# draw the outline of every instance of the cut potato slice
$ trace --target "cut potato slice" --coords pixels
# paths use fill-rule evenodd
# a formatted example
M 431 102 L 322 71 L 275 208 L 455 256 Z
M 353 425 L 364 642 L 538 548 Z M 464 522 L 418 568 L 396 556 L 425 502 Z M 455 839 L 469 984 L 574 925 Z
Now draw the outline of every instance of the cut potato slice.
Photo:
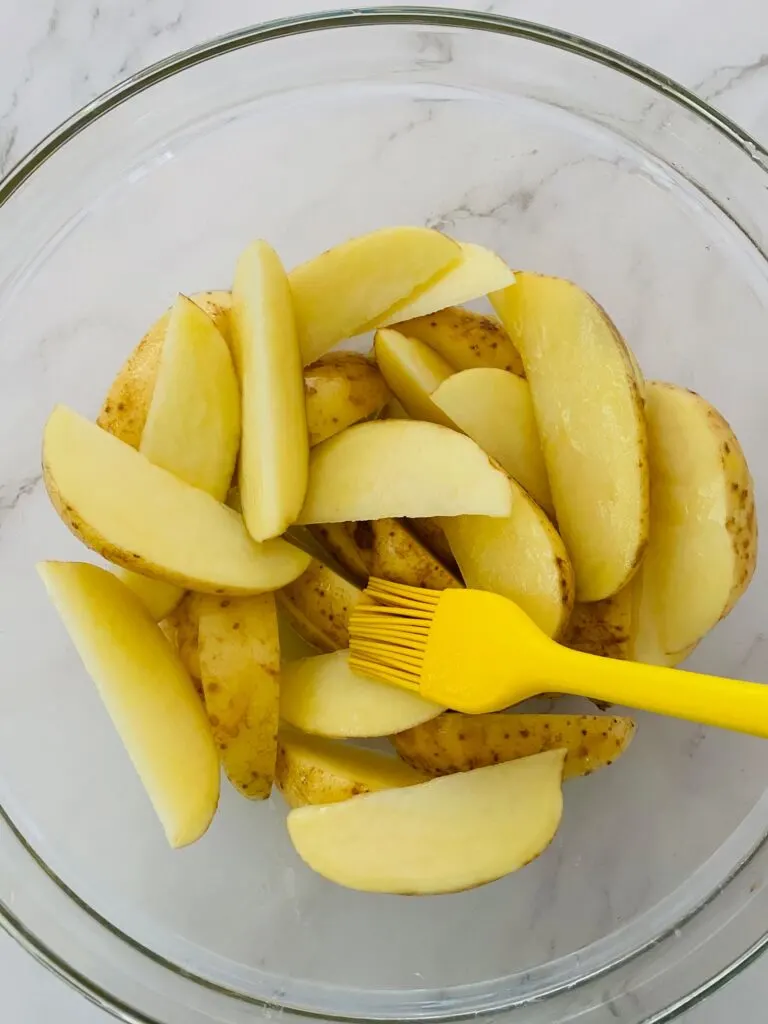
M 650 539 L 642 574 L 641 616 L 649 616 L 658 633 L 659 646 L 666 656 L 680 653 L 700 639 L 731 610 L 752 579 L 757 555 L 757 530 L 752 480 L 741 447 L 726 421 L 709 403 L 694 393 L 667 383 L 649 382 L 646 389 L 646 414 L 648 423 L 652 497 Z
M 288 833 L 301 858 L 315 871 L 338 884 L 365 891 L 423 895 L 461 891 L 495 880 L 526 865 L 546 848 L 556 833 L 562 813 L 561 777 L 565 751 L 549 751 L 531 757 L 440 778 L 415 786 L 358 796 L 350 800 L 328 806 L 298 808 L 288 813 Z
M 380 371 L 370 360 L 356 353 L 338 352 L 329 354 L 304 369 L 304 381 L 307 423 L 310 447 L 317 444 L 355 423 L 376 415 L 383 409 L 390 397 L 389 390 Z
M 239 515 L 208 495 L 147 461 L 141 454 L 68 408 L 59 405 L 46 422 L 43 444 L 43 476 L 55 510 L 76 536 L 111 562 L 187 588 L 215 593 L 246 594 L 276 589 L 300 575 L 309 563 L 309 557 L 280 538 L 258 545 L 249 536 Z
M 350 670 L 347 650 L 340 650 L 333 653 L 306 658 L 284 665 L 281 678 L 280 715 L 284 721 L 308 733 L 334 738 L 375 737 L 385 736 L 408 729 L 440 714 L 444 708 L 407 691 L 370 679 Z
M 315 736 L 303 735 L 292 729 L 282 728 L 279 735 L 276 777 L 277 784 L 288 805 L 293 808 L 315 804 L 331 804 L 350 799 L 356 795 L 418 784 L 427 780 L 428 776 L 410 767 L 401 760 L 377 751 L 359 748 Z
M 240 399 L 237 379 L 227 344 L 209 317 L 190 299 L 180 295 L 172 310 L 166 331 L 153 392 L 139 448 L 149 461 L 221 501 L 225 498 L 233 475 L 240 442 Z
M 470 515 L 507 516 L 511 510 L 511 497 L 506 474 L 492 462 L 471 439 L 440 425 L 408 420 L 386 420 L 357 424 L 313 449 L 311 454 L 309 488 L 298 522 L 306 524 L 341 522 L 397 517 Z
M 410 418 L 443 424 L 448 427 L 453 427 L 451 420 L 437 407 L 433 404 L 430 397 L 433 391 L 453 373 L 452 369 L 440 356 L 423 343 L 405 336 L 394 330 L 383 329 L 376 332 L 374 343 L 374 352 L 377 363 L 389 387 L 402 405 Z
M 628 582 L 641 560 L 648 534 L 649 504 L 646 432 L 641 387 L 629 352 L 615 327 L 593 299 L 569 281 L 527 273 L 518 273 L 515 285 L 491 296 L 493 304 L 520 351 L 530 387 L 559 528 L 572 559 L 576 575 L 577 596 L 580 601 L 596 601 L 612 596 Z
M 343 243 L 294 269 L 289 276 L 304 364 L 311 363 L 341 341 L 368 329 L 368 325 L 383 317 L 394 307 L 421 294 L 462 259 L 462 251 L 457 243 L 434 230 L 416 227 L 392 227 L 378 230 Z
M 631 718 L 588 715 L 533 714 L 500 713 L 473 715 L 453 713 L 435 718 L 392 737 L 391 741 L 399 755 L 411 766 L 432 775 L 441 775 L 461 772 L 530 756 L 547 750 L 564 749 L 566 753 L 563 772 L 563 779 L 586 775 L 611 764 L 628 748 L 637 727 Z
M 424 316 L 451 306 L 456 306 L 512 285 L 514 281 L 514 274 L 499 256 L 485 247 L 472 243 L 459 243 L 462 258 L 458 264 L 442 276 L 426 291 L 404 303 L 400 303 L 384 317 L 376 321 L 371 327 L 382 327 L 401 321 Z
M 203 595 L 192 592 L 188 592 L 174 611 L 160 622 L 160 627 L 168 640 L 177 650 L 182 662 L 192 679 L 199 682 L 201 678 L 201 669 L 199 655 L 199 619 L 201 603 Z
M 611 597 L 598 602 L 585 604 L 576 602 L 562 642 L 567 646 L 590 654 L 622 660 L 633 660 L 633 588 L 636 576 L 629 585 Z
M 365 585 L 372 572 L 372 554 L 373 536 L 369 521 L 359 523 L 337 523 L 316 525 L 308 528 L 315 539 L 361 584 Z
M 504 468 L 507 473 L 520 483 L 549 515 L 553 515 L 551 494 L 528 383 L 520 377 L 506 371 L 490 368 L 478 368 L 461 372 L 448 378 L 431 393 L 431 403 L 441 409 L 448 419 L 475 441 Z
M 444 531 L 434 518 L 424 518 L 406 519 L 405 524 L 428 550 L 432 552 L 443 565 L 454 575 L 458 575 L 458 567 Z
M 471 588 L 495 592 L 516 602 L 548 636 L 558 637 L 567 624 L 574 602 L 574 582 L 573 569 L 562 540 L 545 514 L 519 485 L 509 479 L 508 484 L 512 498 L 512 514 L 506 518 L 493 518 L 482 516 L 463 516 L 441 519 L 440 523 L 448 539 L 466 585 Z
M 296 519 L 303 503 L 307 484 L 309 446 L 301 359 L 288 280 L 277 255 L 267 243 L 260 240 L 251 244 L 238 260 L 232 294 L 231 324 L 233 345 L 242 391 L 243 422 L 239 471 L 239 485 L 244 520 L 251 536 L 259 542 L 280 536 Z
M 457 371 L 483 367 L 502 369 L 523 376 L 524 372 L 521 358 L 507 332 L 497 319 L 455 306 L 451 306 L 429 315 L 401 322 L 396 325 L 397 330 L 409 337 L 422 341 L 440 355 Z
M 217 808 L 219 789 L 218 758 L 206 716 L 192 683 L 178 658 L 137 597 L 108 571 L 89 564 L 46 562 L 38 566 L 41 577 L 89 674 L 93 679 L 160 820 L 171 846 L 178 847 L 196 841 L 206 830 Z
M 201 594 L 199 608 L 199 660 L 205 705 L 223 767 L 231 783 L 245 796 L 252 799 L 266 799 L 271 791 L 275 772 L 279 710 L 279 686 L 280 654 L 275 597 L 271 593 L 243 598 L 226 598 Z
M 629 592 L 631 603 L 631 628 L 627 651 L 627 659 L 647 664 L 674 667 L 683 663 L 696 647 L 696 642 L 677 652 L 667 653 L 664 648 L 661 636 L 661 618 L 654 613 L 653 592 L 651 588 L 644 588 L 644 582 L 647 562 L 645 560 L 625 591 Z
M 114 565 L 111 570 L 118 579 L 134 593 L 138 596 L 154 620 L 159 621 L 166 618 L 177 608 L 185 593 L 184 589 L 172 584 L 149 578 Z
M 129 356 L 118 373 L 103 404 L 97 420 L 99 426 L 134 448 L 139 448 L 154 390 L 167 328 L 171 317 L 170 309 L 154 324 Z M 209 316 L 227 342 L 229 338 L 228 316 L 231 300 L 230 293 L 225 291 L 210 291 L 193 294 L 190 299 Z
M 406 585 L 430 588 L 436 590 L 462 586 L 461 581 L 436 558 L 403 523 L 396 519 L 371 520 L 368 524 L 372 538 L 371 553 L 371 575 Z M 360 523 L 359 528 L 367 524 Z
M 297 579 L 283 588 L 277 595 L 281 609 L 294 629 L 304 640 L 323 651 L 332 651 L 349 647 L 348 619 L 361 596 L 360 589 L 314 558 L 305 572 Z

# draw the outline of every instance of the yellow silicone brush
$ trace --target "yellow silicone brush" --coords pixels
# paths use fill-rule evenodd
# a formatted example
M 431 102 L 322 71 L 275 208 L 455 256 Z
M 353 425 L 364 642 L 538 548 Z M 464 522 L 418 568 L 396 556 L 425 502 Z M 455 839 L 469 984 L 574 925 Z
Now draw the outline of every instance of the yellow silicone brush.
M 496 594 L 474 590 L 432 591 L 372 578 L 350 620 L 350 668 L 366 675 L 419 693 L 426 699 L 469 714 L 497 711 L 545 691 L 557 690 L 768 738 L 768 685 L 731 680 L 662 667 L 613 660 L 570 650 L 549 639 L 516 604 Z

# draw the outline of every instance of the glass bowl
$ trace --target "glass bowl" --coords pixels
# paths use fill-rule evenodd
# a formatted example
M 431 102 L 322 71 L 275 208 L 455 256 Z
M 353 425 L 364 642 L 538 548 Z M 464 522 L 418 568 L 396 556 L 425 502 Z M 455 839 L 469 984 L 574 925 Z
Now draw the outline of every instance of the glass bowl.
M 766 152 L 737 127 L 672 82 L 613 52 L 543 27 L 482 14 L 416 9 L 387 9 L 299 18 L 242 31 L 159 63 L 102 96 L 49 137 L 0 183 L 0 328 L 2 335 L 0 487 L 0 648 L 4 675 L 0 721 L 0 890 L 3 924 L 40 960 L 122 1020 L 168 1024 L 251 1021 L 273 1016 L 368 1020 L 443 1020 L 488 1013 L 496 1021 L 538 1024 L 667 1021 L 740 969 L 765 945 L 768 759 L 761 741 L 644 716 L 631 752 L 608 771 L 567 784 L 564 824 L 552 848 L 523 871 L 476 891 L 428 899 L 364 895 L 335 887 L 306 870 L 287 841 L 281 799 L 254 806 L 224 785 L 219 815 L 201 843 L 177 853 L 167 848 L 148 801 L 33 570 L 36 559 L 85 556 L 53 513 L 39 479 L 42 423 L 57 400 L 93 415 L 124 356 L 177 292 L 229 286 L 236 254 L 256 235 L 270 239 L 289 266 L 348 236 L 389 224 L 426 224 L 497 249 L 510 264 L 571 277 L 596 296 L 616 320 L 649 375 L 696 388 L 717 405 L 736 428 L 752 466 L 760 509 L 768 509 L 766 330 L 768 300 Z M 698 648 L 691 666 L 759 680 L 768 674 L 768 572 L 763 567 L 737 611 Z

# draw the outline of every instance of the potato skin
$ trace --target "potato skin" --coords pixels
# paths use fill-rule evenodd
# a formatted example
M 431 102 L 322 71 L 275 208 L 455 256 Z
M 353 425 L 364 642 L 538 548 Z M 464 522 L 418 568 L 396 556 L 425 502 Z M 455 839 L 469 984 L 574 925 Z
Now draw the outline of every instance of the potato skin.
M 159 366 L 159 360 L 170 316 L 169 310 L 158 319 L 144 336 L 122 366 L 111 386 L 97 418 L 98 425 L 121 440 L 135 448 L 139 447 L 153 392 Z M 228 313 L 231 303 L 230 293 L 224 291 L 199 292 L 191 296 L 192 300 L 208 315 L 229 343 Z
M 497 319 L 455 306 L 393 325 L 400 332 L 423 342 L 439 354 L 457 371 L 478 367 L 491 367 L 510 371 L 519 376 L 524 376 L 522 360 L 508 333 Z
M 564 645 L 586 653 L 622 660 L 631 660 L 632 632 L 632 597 L 630 584 L 615 595 L 599 602 L 575 604 L 562 641 Z
M 313 560 L 307 570 L 294 581 L 277 592 L 278 602 L 294 630 L 307 642 L 322 651 L 328 652 L 349 647 L 348 621 L 352 611 L 360 598 L 362 591 L 317 560 Z
M 600 768 L 608 766 L 627 749 L 634 735 L 636 723 L 630 718 L 608 716 L 500 713 L 477 715 L 448 713 L 391 737 L 391 741 L 399 755 L 410 765 L 433 776 L 455 773 L 529 756 L 543 751 L 563 748 L 567 750 L 563 779 L 587 775 Z
M 327 354 L 304 369 L 304 382 L 309 442 L 312 447 L 356 422 L 378 414 L 385 406 L 390 397 L 390 393 L 382 375 L 374 363 L 362 355 L 346 352 Z
M 367 526 L 371 535 L 371 575 L 402 584 L 440 590 L 463 586 L 459 578 L 448 570 L 416 536 L 398 519 L 381 519 L 357 524 L 359 528 Z
M 158 624 L 171 643 L 175 646 L 184 665 L 193 679 L 199 682 L 201 678 L 201 671 L 198 647 L 199 622 L 201 602 L 203 595 L 189 590 L 174 611 Z

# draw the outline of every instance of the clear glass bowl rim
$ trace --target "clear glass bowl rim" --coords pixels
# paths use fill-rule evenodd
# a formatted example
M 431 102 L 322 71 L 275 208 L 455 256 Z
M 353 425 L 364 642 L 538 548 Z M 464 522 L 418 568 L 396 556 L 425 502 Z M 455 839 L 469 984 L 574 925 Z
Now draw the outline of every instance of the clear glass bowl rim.
M 130 98 L 185 70 L 224 54 L 272 40 L 332 29 L 384 25 L 415 25 L 430 28 L 460 28 L 515 37 L 559 49 L 599 64 L 639 82 L 693 114 L 731 142 L 762 169 L 768 172 L 768 150 L 738 125 L 678 82 L 615 50 L 579 36 L 534 22 L 480 11 L 408 5 L 324 11 L 261 23 L 221 35 L 147 66 L 96 97 L 55 128 L 12 167 L 0 181 L 0 208 L 48 160 L 84 129 Z M 135 1009 L 71 966 L 41 940 L 0 899 L 0 927 L 42 965 L 99 1008 L 127 1024 L 163 1024 Z M 647 1020 L 645 1024 L 666 1024 L 705 999 L 759 958 L 768 947 L 768 930 L 753 945 L 694 990 Z M 41 860 L 0 805 L 0 818 L 39 866 L 70 900 L 113 934 L 143 954 L 201 984 L 207 983 L 163 961 L 130 939 L 79 899 Z M 747 860 L 751 860 L 766 846 L 767 836 Z M 316 1015 L 290 1010 L 294 1016 L 317 1019 Z M 260 1005 L 257 999 L 248 998 L 250 1004 Z

